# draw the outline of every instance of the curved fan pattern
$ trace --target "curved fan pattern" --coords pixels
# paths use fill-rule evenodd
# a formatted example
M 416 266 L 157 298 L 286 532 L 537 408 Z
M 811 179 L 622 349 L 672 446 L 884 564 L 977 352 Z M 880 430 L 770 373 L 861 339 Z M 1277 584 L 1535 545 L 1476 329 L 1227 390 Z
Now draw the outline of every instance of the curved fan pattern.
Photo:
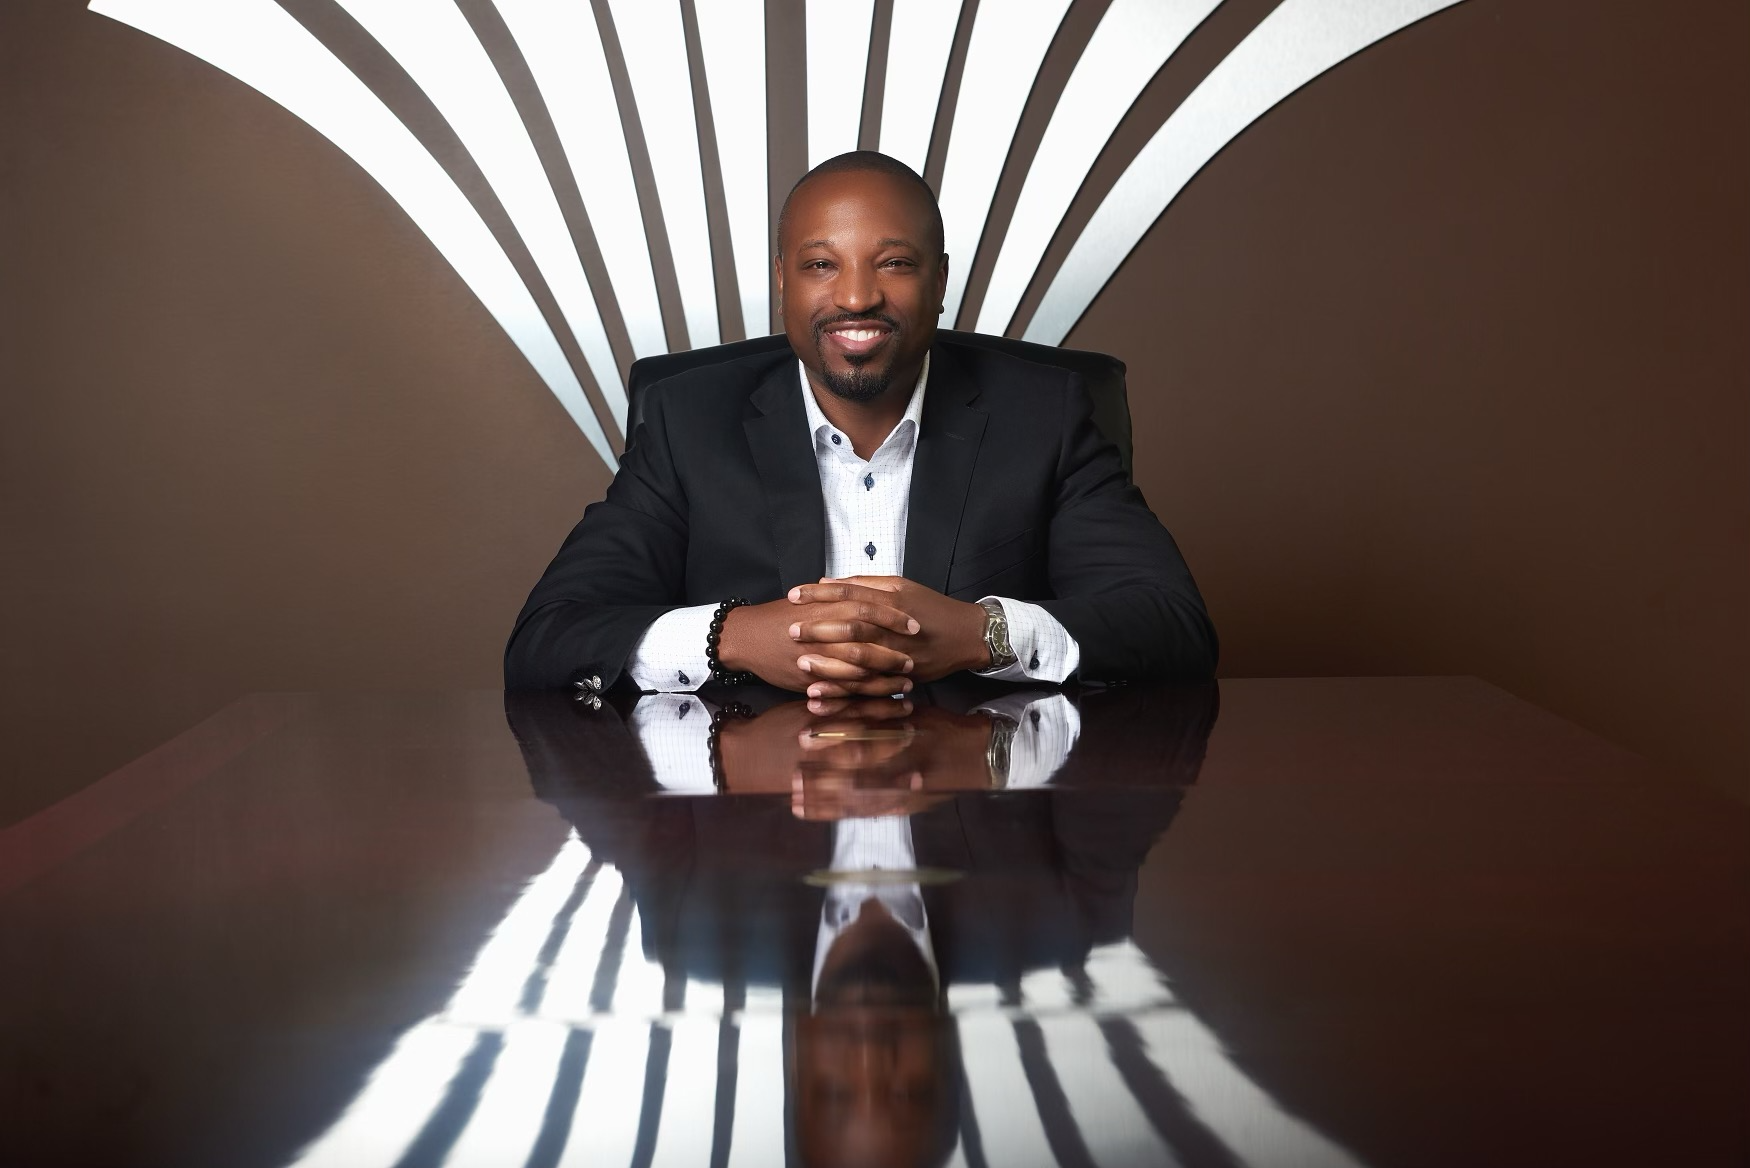
M 1349 56 L 1460 0 L 1282 0 L 1196 88 L 1124 168 L 1055 270 L 1046 270 L 1046 253 L 1124 116 L 1221 0 L 1111 0 L 1056 99 L 1035 84 L 1075 0 L 889 0 L 806 1 L 803 63 L 769 56 L 767 0 L 330 0 L 398 62 L 465 148 L 516 239 L 506 239 L 409 126 L 321 40 L 273 0 L 91 0 L 90 8 L 196 55 L 269 97 L 333 142 L 391 195 L 473 291 L 610 467 L 626 408 L 622 373 L 631 360 L 667 350 L 675 337 L 692 348 L 770 329 L 771 195 L 797 176 L 772 164 L 779 157 L 815 162 L 868 141 L 938 180 L 951 264 L 948 320 L 1059 344 L 1153 224 L 1209 159 L 1276 104 Z M 806 144 L 800 154 L 770 149 L 768 112 L 805 99 Z M 1031 103 L 1050 101 L 1045 130 L 1030 158 L 1015 155 L 1016 134 Z M 534 101 L 549 116 L 558 151 L 546 155 L 518 112 Z M 1017 195 L 1007 222 L 992 229 L 989 215 L 1006 175 Z M 978 256 L 990 270 L 981 301 L 962 308 Z M 479 33 L 482 10 L 502 21 L 509 45 L 489 45 Z M 518 96 L 507 77 L 527 74 L 537 92 Z M 585 239 L 600 253 L 594 279 L 585 263 Z M 1030 317 L 1022 308 L 1030 287 L 1045 289 Z

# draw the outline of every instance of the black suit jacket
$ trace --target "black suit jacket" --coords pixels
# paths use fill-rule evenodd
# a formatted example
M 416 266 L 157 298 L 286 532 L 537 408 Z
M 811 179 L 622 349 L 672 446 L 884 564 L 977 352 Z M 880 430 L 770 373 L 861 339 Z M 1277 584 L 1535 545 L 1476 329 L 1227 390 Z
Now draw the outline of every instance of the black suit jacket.
M 905 576 L 960 600 L 992 595 L 1039 602 L 1078 640 L 1083 680 L 1200 679 L 1213 673 L 1217 644 L 1201 598 L 1174 541 L 1124 475 L 1117 451 L 1094 427 L 1089 399 L 1075 373 L 940 339 L 934 347 L 914 466 L 904 561 Z M 506 688 L 555 688 L 594 673 L 609 687 L 617 681 L 644 630 L 667 610 L 740 596 L 760 604 L 823 575 L 825 564 L 825 513 L 795 358 L 788 350 L 688 371 L 650 388 L 644 414 L 605 498 L 589 507 L 529 597 L 505 651 Z

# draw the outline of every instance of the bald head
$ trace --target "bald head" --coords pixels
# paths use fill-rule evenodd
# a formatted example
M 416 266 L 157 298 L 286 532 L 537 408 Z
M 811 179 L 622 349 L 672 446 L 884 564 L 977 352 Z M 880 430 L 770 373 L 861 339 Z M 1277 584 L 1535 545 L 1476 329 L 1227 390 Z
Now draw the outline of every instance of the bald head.
M 787 240 L 787 232 L 792 220 L 791 207 L 805 187 L 819 179 L 834 175 L 859 174 L 886 176 L 896 198 L 911 204 L 925 215 L 924 238 L 919 241 L 932 257 L 941 257 L 945 246 L 943 225 L 935 194 L 922 177 L 905 164 L 887 155 L 874 151 L 852 151 L 826 160 L 809 171 L 793 185 L 780 210 L 777 226 L 777 255 L 781 260 L 791 246 Z

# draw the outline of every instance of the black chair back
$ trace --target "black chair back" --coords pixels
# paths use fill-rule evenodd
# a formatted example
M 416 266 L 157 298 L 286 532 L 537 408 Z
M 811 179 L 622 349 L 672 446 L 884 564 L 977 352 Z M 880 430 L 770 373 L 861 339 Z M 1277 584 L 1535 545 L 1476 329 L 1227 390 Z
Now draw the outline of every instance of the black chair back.
M 1114 357 L 1099 353 L 1053 347 L 986 334 L 943 330 L 937 332 L 938 343 L 992 349 L 1021 359 L 1067 369 L 1080 374 L 1093 403 L 1093 418 L 1100 431 L 1117 446 L 1127 477 L 1132 467 L 1132 440 L 1125 381 L 1126 365 Z M 629 437 L 641 419 L 644 393 L 653 384 L 692 369 L 744 357 L 787 350 L 789 346 L 785 334 L 775 334 L 722 345 L 643 358 L 632 365 L 628 381 L 629 414 L 626 432 Z

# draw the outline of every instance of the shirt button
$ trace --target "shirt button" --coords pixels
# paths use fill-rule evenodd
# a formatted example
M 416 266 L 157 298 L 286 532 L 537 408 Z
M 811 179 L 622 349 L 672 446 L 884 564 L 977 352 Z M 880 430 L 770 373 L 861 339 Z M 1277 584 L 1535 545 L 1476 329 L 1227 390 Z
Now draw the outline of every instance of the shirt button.
M 874 483 L 874 479 L 872 474 L 866 474 L 863 480 L 863 484 L 867 490 L 872 490 Z
M 677 671 L 678 681 L 682 684 L 690 684 L 690 680 L 687 674 L 683 671 Z
M 868 557 L 872 560 L 875 556 L 877 552 L 876 546 L 871 541 L 863 549 Z
M 836 433 L 831 435 L 831 440 L 834 445 L 838 445 L 842 444 L 842 439 L 840 435 Z
M 1031 670 L 1037 670 L 1039 667 L 1039 659 L 1036 651 L 1031 654 L 1028 667 Z

